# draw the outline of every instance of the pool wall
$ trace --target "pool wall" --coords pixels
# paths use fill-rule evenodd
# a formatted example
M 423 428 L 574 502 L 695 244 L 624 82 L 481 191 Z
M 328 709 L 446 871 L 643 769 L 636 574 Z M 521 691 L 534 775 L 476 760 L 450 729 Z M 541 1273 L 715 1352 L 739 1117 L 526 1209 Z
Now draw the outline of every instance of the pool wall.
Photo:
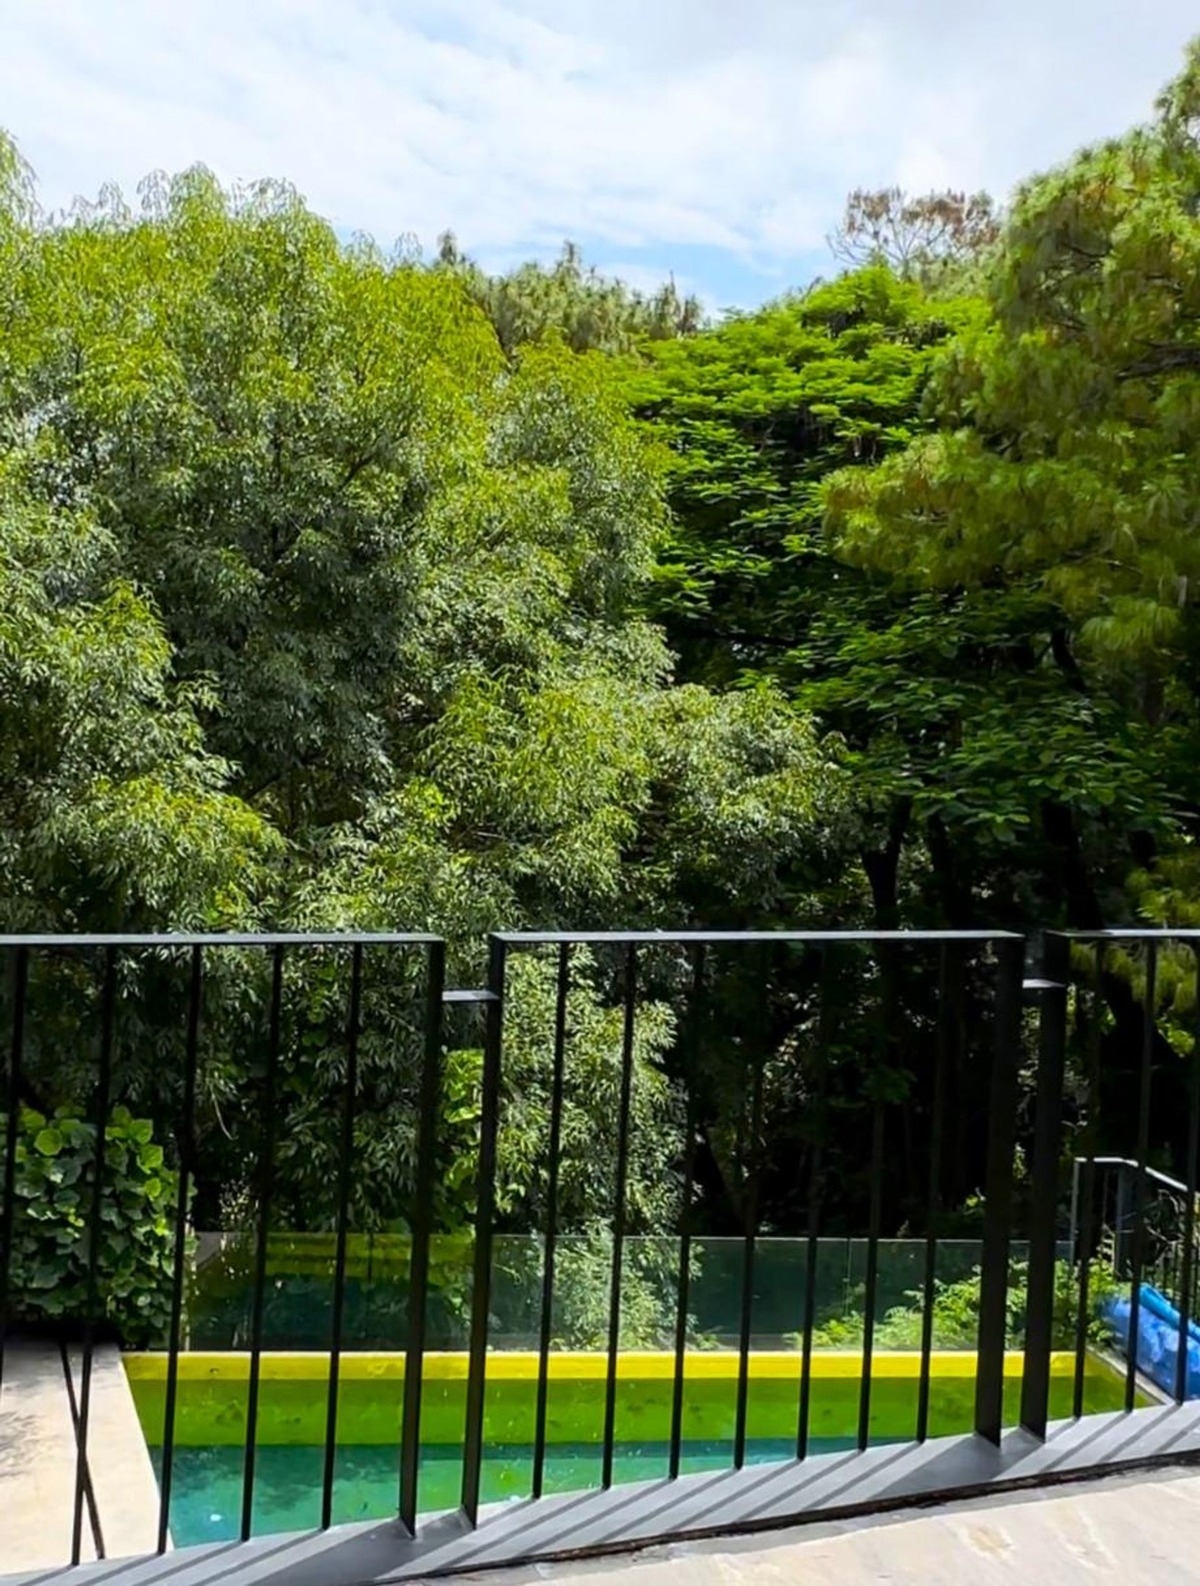
M 236 1446 L 245 1442 L 251 1357 L 248 1353 L 186 1353 L 179 1357 L 175 1441 L 178 1446 Z M 266 1445 L 319 1445 L 325 1442 L 330 1355 L 316 1352 L 271 1352 L 261 1355 L 256 1442 Z M 396 1444 L 406 1367 L 402 1353 L 353 1353 L 340 1358 L 336 1437 L 342 1445 Z M 552 1444 L 601 1443 L 608 1362 L 604 1353 L 553 1353 L 548 1361 L 547 1441 Z M 617 1358 L 617 1440 L 647 1444 L 670 1437 L 675 1360 L 674 1354 L 625 1352 Z M 684 1367 L 683 1440 L 707 1442 L 732 1436 L 740 1361 L 735 1351 L 689 1352 Z M 484 1432 L 489 1444 L 528 1444 L 534 1441 L 535 1391 L 539 1365 L 537 1352 L 496 1352 L 488 1358 Z M 755 1351 L 749 1356 L 748 1437 L 774 1439 L 795 1437 L 801 1366 L 800 1352 Z M 854 1435 L 863 1379 L 860 1353 L 819 1353 L 812 1357 L 811 1436 L 837 1438 Z M 469 1357 L 458 1352 L 425 1355 L 420 1439 L 424 1445 L 458 1445 L 463 1435 Z M 872 1439 L 912 1437 L 921 1371 L 920 1353 L 881 1353 L 871 1362 Z M 976 1356 L 966 1351 L 933 1353 L 930 1362 L 930 1429 L 934 1436 L 968 1431 L 972 1423 Z M 164 1353 L 126 1354 L 125 1367 L 146 1440 L 152 1446 L 162 1443 L 169 1357 Z M 1122 1378 L 1106 1361 L 1087 1357 L 1084 1399 L 1089 1410 L 1117 1409 L 1122 1404 Z M 1064 1351 L 1051 1357 L 1051 1414 L 1069 1416 L 1075 1356 Z M 1005 1419 L 1015 1423 L 1023 1357 L 1014 1351 L 1005 1357 Z

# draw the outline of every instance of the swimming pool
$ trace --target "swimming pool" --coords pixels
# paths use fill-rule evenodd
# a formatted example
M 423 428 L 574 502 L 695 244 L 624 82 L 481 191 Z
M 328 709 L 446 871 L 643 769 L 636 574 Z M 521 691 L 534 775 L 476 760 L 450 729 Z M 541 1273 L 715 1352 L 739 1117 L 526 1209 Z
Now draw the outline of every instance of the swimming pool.
M 175 1452 L 170 1526 L 176 1546 L 235 1539 L 239 1531 L 245 1451 L 236 1447 L 184 1447 Z M 253 1529 L 255 1535 L 310 1529 L 319 1524 L 325 1451 L 314 1446 L 266 1446 L 257 1451 Z M 398 1504 L 398 1457 L 395 1450 L 371 1445 L 338 1445 L 332 1519 L 335 1524 L 393 1518 Z M 462 1465 L 460 1448 L 436 1447 L 422 1449 L 420 1476 L 422 1510 L 435 1511 L 456 1508 L 460 1499 Z M 483 1503 L 528 1495 L 533 1453 L 528 1445 L 487 1449 L 481 1487 Z M 550 1447 L 545 1463 L 544 1490 L 549 1493 L 578 1490 L 600 1484 L 600 1449 L 582 1445 Z M 614 1450 L 614 1481 L 618 1483 L 666 1477 L 668 1466 L 668 1444 L 620 1445 Z M 684 1444 L 681 1468 L 685 1473 L 728 1468 L 732 1462 L 732 1442 Z M 793 1457 L 794 1440 L 755 1440 L 747 1446 L 747 1463 L 760 1463 Z M 852 1446 L 852 1439 L 815 1441 L 812 1452 L 831 1452 Z M 161 1448 L 151 1449 L 157 1475 L 161 1470 Z
M 232 1539 L 240 1528 L 250 1356 L 229 1353 L 180 1356 L 170 1523 L 176 1545 Z M 263 1354 L 256 1439 L 254 1535 L 307 1529 L 319 1523 L 328 1395 L 328 1355 L 307 1352 Z M 388 1518 L 397 1512 L 399 1471 L 398 1432 L 404 1372 L 402 1355 L 362 1353 L 341 1358 L 333 1511 L 334 1523 Z M 571 1491 L 599 1485 L 607 1360 L 602 1354 L 561 1354 L 551 1356 L 548 1392 L 545 1491 Z M 482 1501 L 527 1496 L 531 1482 L 537 1355 L 498 1351 L 488 1359 Z M 675 1362 L 670 1354 L 626 1354 L 619 1358 L 614 1481 L 654 1479 L 666 1476 Z M 458 1506 L 467 1365 L 464 1354 L 427 1355 L 422 1387 L 420 1509 L 428 1513 Z M 719 1351 L 688 1354 L 684 1377 L 682 1469 L 695 1472 L 731 1465 L 737 1394 L 737 1354 Z M 796 1352 L 763 1352 L 750 1356 L 747 1410 L 747 1462 L 758 1463 L 794 1457 L 800 1362 Z M 831 1352 L 813 1355 L 809 1452 L 834 1452 L 854 1446 L 861 1394 L 861 1357 Z M 871 1443 L 907 1442 L 916 1429 L 920 1355 L 895 1352 L 874 1357 L 871 1382 Z M 939 1352 L 931 1361 L 929 1430 L 931 1437 L 966 1432 L 973 1423 L 975 1355 Z M 164 1355 L 127 1355 L 127 1375 L 156 1470 L 161 1471 L 167 1361 Z M 1084 1405 L 1088 1412 L 1121 1408 L 1124 1381 L 1104 1360 L 1088 1357 Z M 1052 1357 L 1051 1417 L 1070 1415 L 1074 1358 L 1065 1354 Z M 1006 1358 L 1005 1420 L 1015 1425 L 1020 1389 L 1020 1355 Z

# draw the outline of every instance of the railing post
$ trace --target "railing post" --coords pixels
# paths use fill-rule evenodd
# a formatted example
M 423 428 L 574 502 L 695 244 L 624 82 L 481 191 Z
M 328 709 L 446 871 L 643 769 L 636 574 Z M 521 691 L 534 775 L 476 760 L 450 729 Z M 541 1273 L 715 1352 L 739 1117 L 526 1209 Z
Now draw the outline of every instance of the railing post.
M 1051 1352 L 1053 1344 L 1059 1159 L 1066 1042 L 1068 947 L 1066 939 L 1056 934 L 1047 934 L 1044 967 L 1045 979 L 1036 985 L 1040 1003 L 1039 1038 L 1035 1103 L 1035 1125 L 1032 1170 L 1026 1325 L 1020 1417 L 1022 1427 L 1040 1439 L 1045 1439 L 1048 1415 Z
M 564 941 L 559 945 L 557 961 L 554 1049 L 550 1125 L 548 1151 L 548 1181 L 544 1241 L 533 1469 L 531 1480 L 531 1498 L 541 1498 L 544 1485 L 549 1385 L 549 1364 L 552 1336 L 558 1228 L 558 1197 L 570 985 L 570 944 Z
M 263 1108 L 263 1131 L 259 1158 L 258 1227 L 253 1290 L 240 1541 L 248 1541 L 252 1531 L 254 1486 L 256 1473 L 257 1429 L 261 1384 L 261 1362 L 274 1175 L 276 1124 L 276 1100 L 281 1053 L 282 1006 L 284 990 L 284 946 L 281 939 L 273 947 Z
M 1081 1159 L 1075 1156 L 1071 1164 L 1071 1188 L 1068 1235 L 1069 1260 L 1075 1265 L 1081 1258 L 1080 1231 L 1080 1213 Z
M 428 946 L 426 965 L 426 997 L 423 1056 L 418 1095 L 419 1117 L 414 1206 L 410 1258 L 407 1337 L 401 1434 L 400 1520 L 410 1534 L 415 1534 L 418 1505 L 419 1447 L 428 1285 L 438 1147 L 438 1118 L 441 1084 L 446 945 L 442 939 L 434 939 Z
M 1200 1166 L 1200 1029 L 1194 1033 L 1188 1066 L 1188 1083 L 1189 1105 L 1185 1211 L 1182 1256 L 1177 1302 L 1180 1319 L 1175 1389 L 1175 1398 L 1180 1404 L 1186 1400 L 1189 1370 L 1188 1346 L 1193 1309 L 1192 1297 L 1195 1265 L 1195 1230 L 1198 1170 Z M 1200 954 L 1197 954 L 1196 1007 L 1200 1017 Z
M 101 1008 L 101 1022 L 97 1085 L 95 1094 L 96 1138 L 87 1241 L 86 1308 L 84 1320 L 76 1437 L 77 1453 L 70 1565 L 75 1568 L 81 1561 L 83 1517 L 86 1502 L 94 1538 L 99 1531 L 88 1463 L 88 1436 L 96 1324 L 99 1310 L 99 1255 L 104 1205 L 104 1170 L 107 1160 L 106 1146 L 111 1100 L 112 1067 L 117 996 L 118 956 L 115 946 L 105 947 Z
M 199 1049 L 204 980 L 203 946 L 196 945 L 191 948 L 186 1034 L 184 1091 L 179 1130 L 179 1172 L 176 1204 L 171 1315 L 168 1342 L 168 1359 L 159 1478 L 160 1503 L 157 1546 L 160 1556 L 168 1551 L 174 1464 L 179 1365 L 184 1312 L 190 1177 L 195 1164 L 195 1104 L 198 1085 Z
M 1147 943 L 1142 1029 L 1142 1055 L 1139 1085 L 1136 1167 L 1134 1185 L 1133 1222 L 1130 1267 L 1130 1306 L 1125 1394 L 1125 1410 L 1132 1411 L 1135 1405 L 1138 1352 L 1139 1348 L 1140 1299 L 1145 1248 L 1145 1211 L 1151 1101 L 1156 1030 L 1155 1016 L 1158 945 L 1154 938 Z
M 486 1364 L 491 1280 L 496 1160 L 499 1119 L 504 996 L 506 975 L 507 945 L 503 938 L 492 935 L 489 945 L 488 997 L 483 1061 L 477 1202 L 462 1487 L 462 1511 L 472 1527 L 477 1523 L 483 1462 Z
M 1078 1420 L 1084 1413 L 1086 1377 L 1087 1349 L 1091 1318 L 1091 1272 L 1096 1234 L 1095 1222 L 1097 1187 L 1096 1159 L 1099 1123 L 1101 1019 L 1100 1009 L 1103 999 L 1104 971 L 1104 942 L 1096 940 L 1091 978 L 1091 997 L 1085 1005 L 1088 1011 L 1084 1045 L 1085 1073 L 1085 1124 L 1082 1141 L 1084 1162 L 1082 1175 L 1076 1159 L 1075 1181 L 1079 1188 L 1073 1203 L 1073 1216 L 1077 1215 L 1071 1255 L 1078 1267 L 1078 1300 L 1076 1313 L 1074 1378 L 1072 1400 L 1072 1416 Z M 1106 1184 L 1102 1175 L 1100 1182 L 1100 1200 L 1103 1207 Z
M 0 1198 L 0 1387 L 3 1381 L 4 1355 L 8 1321 L 12 1236 L 15 1219 L 15 1176 L 20 1106 L 21 1074 L 24 1046 L 24 1033 L 29 962 L 28 947 L 18 947 L 12 953 L 12 1017 L 7 1086 L 4 1166 Z
M 1008 1269 L 1020 1047 L 1020 1029 L 1024 939 L 1006 937 L 996 943 L 997 964 L 993 1062 L 990 1087 L 983 1240 L 974 1424 L 976 1433 L 998 1446 L 1000 1440 L 1003 1415 L 1004 1362 L 1007 1324 Z

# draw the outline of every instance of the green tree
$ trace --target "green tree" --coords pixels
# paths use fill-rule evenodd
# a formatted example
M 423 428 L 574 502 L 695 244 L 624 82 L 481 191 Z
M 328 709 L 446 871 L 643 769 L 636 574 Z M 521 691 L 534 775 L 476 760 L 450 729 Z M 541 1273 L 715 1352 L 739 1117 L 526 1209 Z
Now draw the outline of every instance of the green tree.
M 988 314 L 947 348 L 930 383 L 930 430 L 873 470 L 837 474 L 825 484 L 827 523 L 841 556 L 926 600 L 972 602 L 999 610 L 1017 600 L 1032 614 L 1029 679 L 1061 699 L 1057 717 L 1087 726 L 1090 742 L 1046 730 L 1042 719 L 1015 720 L 994 745 L 1040 797 L 1030 835 L 1039 840 L 1051 904 L 1041 916 L 1089 929 L 1133 916 L 1189 924 L 1197 918 L 1198 692 L 1197 544 L 1193 485 L 1200 456 L 1200 44 L 1196 41 L 1149 123 L 1083 152 L 1020 189 L 987 276 Z M 1104 974 L 1103 1149 L 1130 1154 L 1136 1110 L 1141 970 L 1114 954 Z M 1182 1166 L 1186 1097 L 1166 1039 L 1150 1137 Z M 1189 954 L 1166 953 L 1159 985 L 1173 1039 L 1187 1046 L 1180 1018 L 1194 1019 L 1194 965 Z M 989 785 L 997 779 L 998 755 L 981 763 Z
M 556 264 L 548 267 L 529 261 L 502 275 L 490 275 L 460 252 L 452 232 L 439 238 L 438 266 L 457 275 L 489 319 L 504 350 L 510 354 L 527 342 L 558 334 L 575 351 L 597 350 L 628 354 L 648 342 L 689 335 L 701 328 L 704 317 L 700 303 L 692 294 L 681 297 L 671 277 L 656 292 L 645 294 L 616 279 L 605 278 L 593 267 L 585 267 L 578 247 L 567 241 Z
M 908 537 L 898 534 L 888 566 L 856 566 L 823 521 L 826 504 L 865 497 L 937 442 L 928 382 L 966 343 L 991 334 L 988 306 L 976 298 L 935 295 L 876 266 L 683 343 L 663 347 L 635 385 L 642 409 L 674 450 L 670 495 L 679 525 L 662 556 L 655 597 L 686 674 L 721 687 L 768 679 L 846 743 L 859 816 L 862 865 L 875 923 L 927 922 L 957 925 L 1062 917 L 1073 851 L 1062 830 L 1076 832 L 1100 861 L 1106 885 L 1121 887 L 1130 830 L 1148 837 L 1168 822 L 1170 800 L 1147 754 L 1146 733 L 1112 698 L 1081 693 L 1074 670 L 1062 667 L 1056 607 L 1045 589 L 1023 578 L 1006 587 L 921 589 L 906 562 Z
M 985 302 L 935 293 L 876 266 L 683 342 L 657 348 L 651 366 L 630 376 L 642 414 L 673 453 L 668 485 L 677 523 L 661 555 L 652 606 L 664 623 L 685 677 L 739 693 L 767 682 L 840 741 L 854 808 L 842 831 L 858 850 L 858 871 L 832 863 L 792 904 L 790 917 L 874 924 L 967 927 L 1071 918 L 1076 867 L 1084 863 L 1110 907 L 1128 874 L 1131 845 L 1166 831 L 1172 809 L 1143 730 L 1112 698 L 1085 693 L 1054 658 L 1055 608 L 1037 585 L 925 590 L 891 570 L 854 565 L 823 520 L 831 475 L 849 493 L 896 467 L 937 423 L 925 392 L 939 360 L 989 318 Z M 849 1227 L 865 1208 L 862 1168 L 871 1150 L 870 1109 L 862 1106 L 862 1054 L 871 1053 L 890 1096 L 902 1100 L 924 1068 L 937 985 L 930 964 L 911 956 L 887 960 L 881 984 L 865 979 L 839 1015 L 846 1063 L 839 1185 Z M 775 1208 L 794 1204 L 795 1160 L 806 1148 L 807 1084 L 782 1060 L 771 1072 L 767 1110 Z M 922 1113 L 906 1110 L 903 1154 L 890 1163 L 890 1206 L 921 1207 Z M 779 1051 L 803 1050 L 815 1034 L 781 978 L 770 1010 Z M 988 993 L 986 979 L 967 978 L 963 1016 L 968 1028 L 978 1029 Z M 964 1197 L 974 1189 L 977 1157 L 964 1148 L 948 1179 Z M 906 1033 L 882 1051 L 877 1040 L 880 1001 Z M 969 1044 L 960 1052 L 963 1095 L 982 1066 Z M 728 1152 L 714 1142 L 731 1202 L 738 1198 Z
M 212 702 L 201 687 L 172 680 L 170 646 L 153 611 L 119 572 L 112 538 L 85 512 L 56 510 L 32 498 L 28 478 L 37 472 L 36 456 L 11 453 L 0 462 L 0 906 L 8 929 L 140 929 L 166 921 L 195 928 L 239 926 L 252 918 L 278 841 L 263 818 L 229 791 L 230 767 L 206 748 L 200 717 Z
M 1194 819 L 1196 602 L 1197 555 L 1190 487 L 1200 444 L 1200 346 L 1196 334 L 1200 272 L 1200 144 L 1196 128 L 1200 46 L 1192 46 L 1184 73 L 1162 93 L 1155 122 L 1081 154 L 1061 169 L 1027 183 L 1016 199 L 989 281 L 989 314 L 949 346 L 930 390 L 935 427 L 874 470 L 840 474 L 827 482 L 824 499 L 842 555 L 893 580 L 949 598 L 1023 602 L 1037 609 L 1038 670 L 1075 694 L 1074 714 L 1106 722 L 1142 788 L 1143 802 Z M 1112 916 L 1081 814 L 1063 789 L 1047 798 L 1065 877 L 1067 918 L 1079 926 Z M 1107 778 L 1098 787 L 1121 851 L 1120 877 L 1154 856 L 1153 832 Z M 1070 780 L 1080 789 L 1095 787 L 1087 762 L 1068 760 Z
M 1001 223 L 992 198 L 984 191 L 970 196 L 950 190 L 915 196 L 896 187 L 874 191 L 857 189 L 849 196 L 842 221 L 828 240 L 833 255 L 853 268 L 869 264 L 885 264 L 899 276 L 920 278 L 930 285 L 956 280 L 997 242 Z
M 103 886 L 47 871 L 35 823 L 14 830 L 12 872 L 30 898 L 27 914 L 81 926 L 271 923 L 286 926 L 435 929 L 452 939 L 452 978 L 476 982 L 486 929 L 751 917 L 774 893 L 808 884 L 836 850 L 846 790 L 811 725 L 768 691 L 729 700 L 676 686 L 663 636 L 640 609 L 667 521 L 658 451 L 630 416 L 616 361 L 552 337 L 506 350 L 460 272 L 341 243 L 283 184 L 225 192 L 205 171 L 147 181 L 136 209 L 111 192 L 56 224 L 11 220 L 7 334 L 0 340 L 0 432 L 15 482 L 1 559 L 29 589 L 12 644 L 12 677 L 40 666 L 41 690 L 22 696 L 0 800 L 21 801 L 38 745 L 87 739 L 97 768 L 56 772 L 56 828 L 89 832 Z M 330 952 L 285 964 L 274 1205 L 282 1227 L 328 1226 L 337 1206 L 336 1151 L 346 1064 L 346 963 Z M 269 964 L 215 954 L 206 991 L 196 1173 L 197 1218 L 238 1222 L 258 1187 L 269 1034 Z M 411 1216 L 416 1081 L 422 1052 L 416 968 L 373 969 L 360 1061 L 354 1216 L 359 1227 L 396 1228 Z M 185 1004 L 180 964 L 166 959 L 122 964 L 122 987 L 142 1018 L 121 1021 L 115 1056 L 120 1087 L 157 1126 L 176 1127 Z M 26 1065 L 32 1103 L 74 1099 L 90 1073 L 98 978 L 43 964 L 31 988 L 47 1038 Z M 469 1034 L 454 1031 L 463 1144 L 441 1226 L 457 1229 L 470 1214 L 478 1074 Z M 680 1149 L 671 1089 L 648 1113 L 632 1191 L 648 1220 L 666 1214 L 650 1190 Z M 596 1008 L 578 1062 L 609 1073 L 620 1049 L 604 1017 L 614 985 L 599 969 L 583 986 Z M 608 1140 L 612 1098 L 599 1083 L 572 1097 L 574 1136 Z M 528 1164 L 544 1148 L 541 1112 L 525 1127 L 519 1108 L 506 1115 L 504 1159 Z M 533 1176 L 514 1175 L 514 1219 L 534 1215 Z M 96 804 L 101 775 L 124 792 L 117 816 Z M 638 1071 L 667 1066 L 668 1021 Z M 82 654 L 79 632 L 101 626 L 104 645 Z M 74 558 L 87 575 L 55 580 Z

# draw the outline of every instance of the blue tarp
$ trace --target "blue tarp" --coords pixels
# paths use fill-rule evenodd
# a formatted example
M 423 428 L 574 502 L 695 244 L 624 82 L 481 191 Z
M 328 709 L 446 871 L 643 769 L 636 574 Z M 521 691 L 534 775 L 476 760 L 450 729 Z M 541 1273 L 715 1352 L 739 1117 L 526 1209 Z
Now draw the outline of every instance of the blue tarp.
M 1165 1392 L 1174 1395 L 1182 1319 L 1178 1312 L 1162 1294 L 1150 1285 L 1142 1284 L 1139 1290 L 1137 1365 L 1141 1372 Z M 1186 1379 L 1185 1394 L 1188 1399 L 1200 1398 L 1200 1328 L 1195 1321 L 1189 1321 L 1186 1339 Z M 1102 1314 L 1112 1327 L 1123 1351 L 1128 1359 L 1131 1304 L 1129 1297 L 1107 1301 L 1102 1308 Z

